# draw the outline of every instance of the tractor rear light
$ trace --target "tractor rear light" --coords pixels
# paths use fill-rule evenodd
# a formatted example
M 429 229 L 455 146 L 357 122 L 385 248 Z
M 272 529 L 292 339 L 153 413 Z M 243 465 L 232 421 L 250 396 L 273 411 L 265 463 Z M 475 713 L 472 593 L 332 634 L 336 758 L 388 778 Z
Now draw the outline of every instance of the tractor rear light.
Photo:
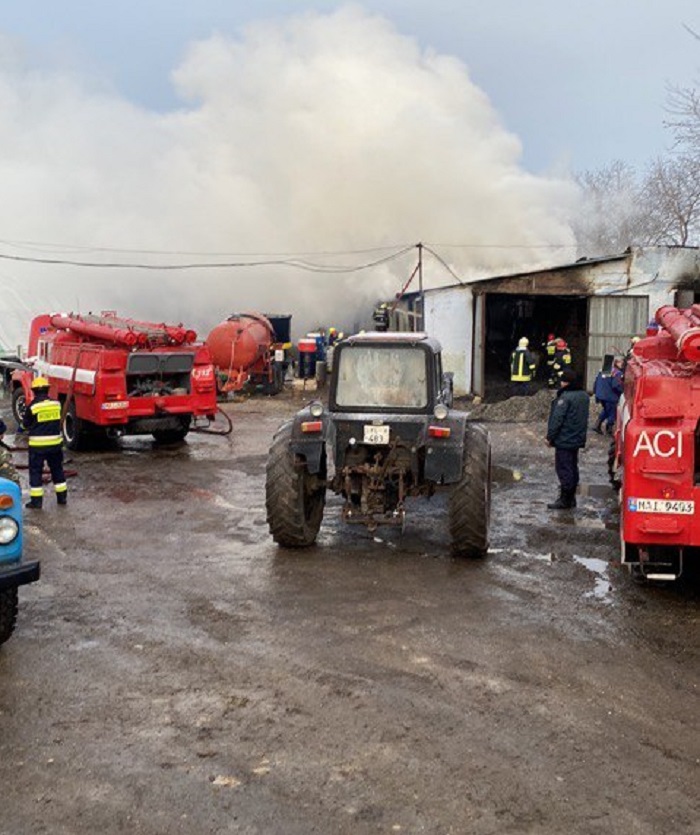
M 4 510 L 8 510 L 14 506 L 14 500 L 12 495 L 3 493 L 0 496 L 0 509 Z
M 432 425 L 428 427 L 428 434 L 430 437 L 441 438 L 446 438 L 450 437 L 451 431 L 450 427 L 434 426 Z
M 323 426 L 323 421 L 306 421 L 301 423 L 301 429 L 302 433 L 321 433 Z

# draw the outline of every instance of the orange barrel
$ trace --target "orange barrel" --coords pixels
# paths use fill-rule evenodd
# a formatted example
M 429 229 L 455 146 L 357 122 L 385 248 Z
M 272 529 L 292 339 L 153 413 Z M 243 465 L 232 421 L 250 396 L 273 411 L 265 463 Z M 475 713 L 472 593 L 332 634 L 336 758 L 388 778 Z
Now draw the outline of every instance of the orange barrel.
M 299 354 L 299 377 L 303 379 L 310 379 L 315 376 L 317 353 L 317 342 L 315 338 L 311 337 L 300 338 L 297 345 Z

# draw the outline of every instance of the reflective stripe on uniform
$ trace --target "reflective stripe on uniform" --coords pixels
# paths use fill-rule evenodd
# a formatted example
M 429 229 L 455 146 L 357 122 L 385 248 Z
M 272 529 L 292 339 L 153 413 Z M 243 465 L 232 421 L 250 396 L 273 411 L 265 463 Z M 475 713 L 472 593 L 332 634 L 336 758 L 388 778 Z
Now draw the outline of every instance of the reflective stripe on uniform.
M 28 443 L 29 447 L 36 448 L 41 448 L 57 446 L 62 444 L 62 435 L 43 436 L 39 435 L 37 436 L 29 436 Z
M 67 485 L 64 481 L 63 483 L 59 483 L 54 485 L 55 492 L 58 493 L 66 492 L 67 490 Z
M 44 491 L 42 486 L 37 487 L 30 487 L 29 494 L 31 498 L 43 497 Z
M 40 424 L 41 423 L 61 419 L 61 408 L 59 403 L 55 401 L 41 401 L 30 405 L 30 410 Z
M 511 382 L 530 382 L 532 378 L 532 373 L 534 366 L 528 366 L 529 371 L 525 372 L 525 352 L 516 352 L 517 356 L 517 370 L 511 372 Z

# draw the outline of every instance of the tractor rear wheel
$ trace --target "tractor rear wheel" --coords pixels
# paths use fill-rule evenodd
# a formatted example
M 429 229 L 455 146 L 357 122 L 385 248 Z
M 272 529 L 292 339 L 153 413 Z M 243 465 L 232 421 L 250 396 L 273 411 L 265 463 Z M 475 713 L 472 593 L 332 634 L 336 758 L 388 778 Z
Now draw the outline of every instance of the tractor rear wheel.
M 18 591 L 16 587 L 0 591 L 0 645 L 9 639 L 13 633 L 16 623 L 18 608 Z
M 465 430 L 462 478 L 452 491 L 449 502 L 449 525 L 452 543 L 452 551 L 456 556 L 481 557 L 486 555 L 488 548 L 491 496 L 491 452 L 488 431 L 480 424 L 468 423 Z
M 291 452 L 292 420 L 282 425 L 274 437 L 269 453 L 266 469 L 266 501 L 267 519 L 272 537 L 279 545 L 289 548 L 298 548 L 310 546 L 315 542 L 323 517 L 326 494 L 325 454 L 318 474 L 310 474 L 305 459 Z

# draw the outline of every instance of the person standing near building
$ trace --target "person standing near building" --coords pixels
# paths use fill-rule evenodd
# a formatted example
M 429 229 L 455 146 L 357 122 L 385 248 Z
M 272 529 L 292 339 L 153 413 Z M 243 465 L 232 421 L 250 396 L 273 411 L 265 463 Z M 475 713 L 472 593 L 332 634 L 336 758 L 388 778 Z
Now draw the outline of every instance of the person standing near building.
M 617 407 L 623 389 L 622 358 L 616 358 L 613 363 L 613 367 L 610 374 L 598 373 L 594 385 L 594 395 L 597 403 L 601 405 L 601 411 L 598 417 L 593 431 L 602 435 L 604 425 L 606 434 L 612 434 L 616 419 Z
M 572 362 L 572 358 L 570 350 L 566 342 L 563 338 L 557 338 L 555 345 L 556 349 L 552 366 L 553 376 L 553 388 L 559 388 L 561 381 L 563 371 L 571 367 Z
M 546 366 L 547 384 L 549 388 L 555 388 L 557 384 L 556 377 L 553 367 L 555 358 L 557 338 L 554 333 L 549 333 L 544 348 L 546 359 Z
M 510 372 L 511 390 L 513 395 L 529 395 L 531 383 L 536 369 L 536 362 L 534 356 L 528 349 L 529 341 L 526 337 L 519 338 L 518 347 L 511 353 L 510 364 Z
M 28 434 L 28 439 L 30 500 L 24 507 L 41 510 L 43 502 L 43 468 L 45 461 L 49 467 L 58 505 L 67 505 L 67 487 L 63 467 L 63 459 L 61 423 L 61 404 L 49 397 L 49 380 L 40 376 L 33 379 L 31 386 L 34 397 L 27 407 L 21 424 Z
M 580 379 L 573 369 L 564 369 L 560 379 L 560 388 L 551 406 L 546 437 L 546 444 L 555 449 L 555 471 L 560 484 L 559 498 L 546 506 L 550 509 L 568 509 L 576 506 L 576 490 L 579 483 L 579 469 L 578 462 L 579 450 L 585 446 L 589 415 L 589 396 L 582 388 Z

